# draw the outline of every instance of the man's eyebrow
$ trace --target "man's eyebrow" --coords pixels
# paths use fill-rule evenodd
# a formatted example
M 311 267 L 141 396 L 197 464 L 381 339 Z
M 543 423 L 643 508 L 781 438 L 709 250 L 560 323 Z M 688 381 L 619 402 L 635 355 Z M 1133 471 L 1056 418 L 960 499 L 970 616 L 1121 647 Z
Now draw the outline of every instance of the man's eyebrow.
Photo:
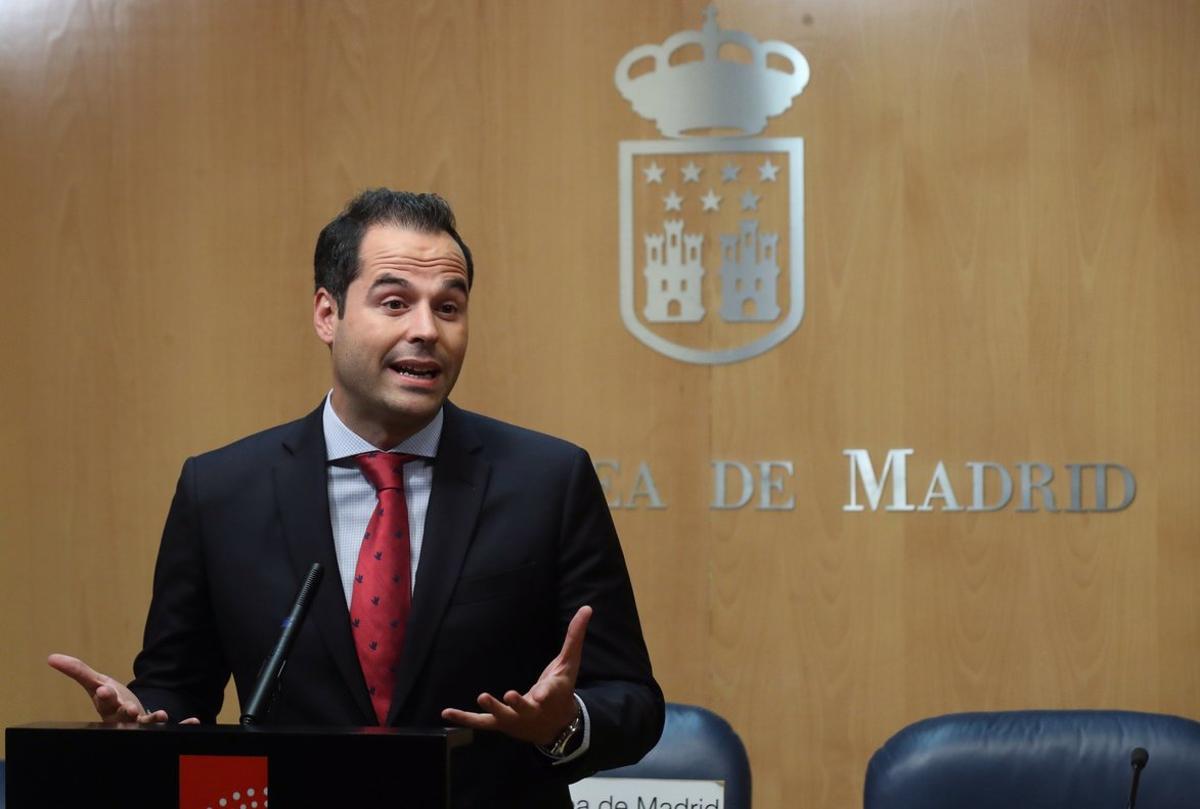
M 402 277 L 385 273 L 378 276 L 372 283 L 369 289 L 370 292 L 381 286 L 389 286 L 393 285 L 397 286 L 406 287 L 410 286 L 408 280 Z
M 380 287 L 395 286 L 406 288 L 412 287 L 410 283 L 405 277 L 384 273 L 375 278 L 369 288 L 368 293 Z M 442 288 L 446 290 L 456 290 L 468 295 L 469 290 L 466 279 L 458 275 L 451 275 L 442 282 Z

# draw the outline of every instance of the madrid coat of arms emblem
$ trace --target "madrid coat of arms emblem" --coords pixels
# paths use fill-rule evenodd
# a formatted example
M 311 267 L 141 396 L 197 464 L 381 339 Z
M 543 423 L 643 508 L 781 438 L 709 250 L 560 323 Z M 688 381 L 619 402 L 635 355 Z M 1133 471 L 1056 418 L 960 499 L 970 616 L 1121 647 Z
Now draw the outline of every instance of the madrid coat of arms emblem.
M 720 29 L 713 6 L 708 7 L 701 31 L 678 31 L 660 44 L 641 45 L 626 53 L 615 70 L 616 87 L 638 113 L 652 120 L 666 139 L 623 141 L 619 145 L 620 301 L 623 323 L 640 342 L 674 359 L 697 364 L 733 363 L 760 355 L 782 341 L 798 328 L 804 313 L 804 218 L 803 139 L 798 137 L 756 138 L 769 119 L 785 111 L 810 80 L 807 60 L 795 47 L 780 41 L 760 42 L 744 32 Z

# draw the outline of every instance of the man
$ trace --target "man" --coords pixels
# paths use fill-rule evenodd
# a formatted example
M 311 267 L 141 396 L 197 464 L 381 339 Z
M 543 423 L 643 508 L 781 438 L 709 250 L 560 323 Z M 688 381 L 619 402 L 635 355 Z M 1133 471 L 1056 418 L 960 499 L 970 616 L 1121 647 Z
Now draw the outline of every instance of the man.
M 361 194 L 320 233 L 315 254 L 314 328 L 332 357 L 333 388 L 311 415 L 186 461 L 164 530 L 144 640 L 129 688 L 69 657 L 53 654 L 49 663 L 84 685 L 104 721 L 214 721 L 230 673 L 243 705 L 304 573 L 317 561 L 328 571 L 298 638 L 269 724 L 387 725 L 463 725 L 477 730 L 475 742 L 461 755 L 455 798 L 459 806 L 570 807 L 566 784 L 589 773 L 638 760 L 657 741 L 663 721 L 663 699 L 650 667 L 628 576 L 605 500 L 586 453 L 564 442 L 460 410 L 447 400 L 464 361 L 474 262 L 441 198 L 380 189 Z

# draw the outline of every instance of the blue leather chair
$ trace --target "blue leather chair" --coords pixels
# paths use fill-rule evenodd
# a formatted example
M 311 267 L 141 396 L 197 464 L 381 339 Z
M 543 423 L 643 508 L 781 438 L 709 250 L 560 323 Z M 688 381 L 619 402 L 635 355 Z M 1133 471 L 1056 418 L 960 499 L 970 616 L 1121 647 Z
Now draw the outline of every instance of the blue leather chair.
M 1177 809 L 1200 806 L 1200 722 L 1173 716 L 1122 711 L 1016 711 L 1010 712 L 954 714 L 920 721 L 899 731 L 873 754 L 868 766 L 864 794 L 864 809 L 1090 809 L 1127 806 L 1132 778 L 1131 751 L 1140 746 L 1149 752 L 1149 762 L 1141 773 L 1136 809 Z
M 725 783 L 725 809 L 751 809 L 751 776 L 749 762 L 744 745 L 726 720 L 703 707 L 667 702 L 663 734 L 656 746 L 637 764 L 598 773 L 601 777 L 619 777 L 659 779 L 718 780 Z

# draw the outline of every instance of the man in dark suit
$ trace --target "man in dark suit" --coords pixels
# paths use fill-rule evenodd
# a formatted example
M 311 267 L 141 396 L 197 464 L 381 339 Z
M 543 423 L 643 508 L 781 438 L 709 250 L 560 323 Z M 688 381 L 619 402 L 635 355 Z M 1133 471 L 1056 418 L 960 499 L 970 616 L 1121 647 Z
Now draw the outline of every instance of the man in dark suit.
M 214 721 L 230 673 L 243 705 L 302 577 L 314 561 L 329 570 L 293 651 L 269 724 L 467 725 L 479 732 L 459 763 L 456 802 L 460 806 L 569 807 L 566 784 L 594 771 L 638 760 L 662 732 L 663 700 L 651 670 L 622 553 L 601 490 L 586 453 L 568 443 L 461 410 L 447 401 L 465 356 L 473 262 L 441 198 L 378 189 L 360 195 L 320 233 L 315 258 L 314 327 L 332 353 L 333 389 L 321 406 L 304 418 L 186 461 L 163 534 L 144 643 L 129 688 L 69 657 L 54 654 L 49 663 L 84 685 L 105 721 Z

